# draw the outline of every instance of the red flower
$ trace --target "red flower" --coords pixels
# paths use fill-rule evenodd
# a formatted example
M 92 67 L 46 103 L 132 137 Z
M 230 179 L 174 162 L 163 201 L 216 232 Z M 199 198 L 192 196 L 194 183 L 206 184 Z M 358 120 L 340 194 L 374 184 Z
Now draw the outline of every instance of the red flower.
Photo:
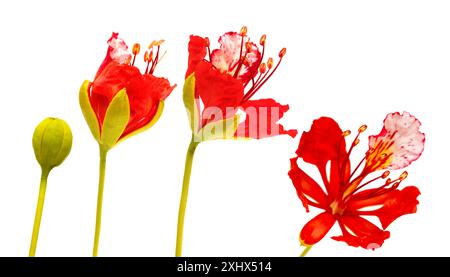
M 378 170 L 391 170 L 404 168 L 419 157 L 424 149 L 425 135 L 419 131 L 420 123 L 415 117 L 406 112 L 402 114 L 396 113 L 388 114 L 384 122 L 384 127 L 378 135 L 369 137 L 369 149 L 362 160 L 353 169 L 350 162 L 350 154 L 359 141 L 360 134 L 366 130 L 367 126 L 361 126 L 355 139 L 347 152 L 345 138 L 351 131 L 342 131 L 336 122 L 330 118 L 323 117 L 314 121 L 310 131 L 303 133 L 297 152 L 298 157 L 291 159 L 291 168 L 289 175 L 307 212 L 311 206 L 324 210 L 305 225 L 300 233 L 300 242 L 305 245 L 313 245 L 322 239 L 337 221 L 342 231 L 342 236 L 331 237 L 338 241 L 343 241 L 352 246 L 373 249 L 380 247 L 390 234 L 386 229 L 394 220 L 403 215 L 416 212 L 417 198 L 420 193 L 417 187 L 411 186 L 398 190 L 399 185 L 408 176 L 406 171 L 394 180 L 387 178 L 391 171 L 385 171 L 380 175 L 366 180 L 368 176 Z M 298 166 L 299 157 L 305 162 L 314 165 L 318 168 L 325 190 Z M 382 229 L 363 217 L 374 216 L 379 219 Z M 366 188 L 378 179 L 387 179 L 381 186 Z
M 262 36 L 258 45 L 252 42 L 247 36 L 247 28 L 243 27 L 239 33 L 229 31 L 219 38 L 220 48 L 211 51 L 209 39 L 191 35 L 188 48 L 189 56 L 184 95 L 185 104 L 191 117 L 191 128 L 195 135 L 209 124 L 213 125 L 222 122 L 228 119 L 232 119 L 231 130 L 224 130 L 230 137 L 262 138 L 276 135 L 287 134 L 294 138 L 297 134 L 297 130 L 285 130 L 282 125 L 277 123 L 288 109 L 289 105 L 282 105 L 271 99 L 250 100 L 254 95 L 275 72 L 286 52 L 285 47 L 280 51 L 278 64 L 274 65 L 273 59 L 269 58 L 264 64 L 263 60 L 265 51 L 266 35 Z M 238 122 L 238 117 L 243 114 L 246 119 Z M 193 78 L 196 80 L 192 82 L 188 78 Z
M 86 93 L 88 98 L 90 109 L 82 106 L 83 112 L 89 124 L 89 117 L 86 113 L 93 112 L 97 123 L 90 123 L 91 131 L 96 126 L 91 125 L 98 125 L 98 133 L 96 138 L 100 143 L 104 129 L 104 122 L 107 111 L 113 100 L 118 95 L 121 90 L 125 89 L 129 107 L 128 119 L 117 141 L 116 142 L 148 127 L 156 121 L 162 112 L 163 104 L 163 100 L 171 93 L 175 86 L 171 86 L 168 80 L 164 78 L 154 77 L 153 72 L 159 61 L 159 52 L 161 41 L 153 42 L 149 47 L 149 52 L 145 52 L 144 60 L 147 65 L 146 71 L 142 74 L 134 65 L 136 57 L 140 51 L 140 44 L 133 45 L 132 53 L 129 53 L 126 43 L 118 37 L 118 33 L 113 33 L 108 42 L 109 47 L 105 58 L 99 69 L 93 82 L 84 82 L 81 93 Z M 156 46 L 156 54 L 153 59 L 153 50 Z M 97 131 L 93 130 L 94 136 Z M 80 95 L 80 102 L 81 98 L 85 95 Z M 112 125 L 117 125 L 113 121 Z

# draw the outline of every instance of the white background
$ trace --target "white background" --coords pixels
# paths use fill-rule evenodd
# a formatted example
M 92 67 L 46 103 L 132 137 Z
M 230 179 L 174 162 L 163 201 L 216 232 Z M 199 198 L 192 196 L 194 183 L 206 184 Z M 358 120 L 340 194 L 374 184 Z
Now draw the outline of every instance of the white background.
M 0 118 L 0 256 L 27 256 L 38 193 L 40 169 L 34 157 L 31 140 L 34 127 L 48 115 L 63 118 L 70 124 L 74 136 L 72 152 L 66 161 L 50 174 L 37 252 L 37 256 L 91 256 L 94 233 L 98 170 L 98 150 L 81 113 L 78 103 L 78 90 L 83 80 L 93 78 L 106 52 L 106 41 L 115 30 L 130 44 L 140 42 L 144 46 L 154 39 L 165 38 L 167 54 L 154 74 L 167 77 L 178 86 L 168 99 L 162 118 L 151 130 L 125 141 L 109 152 L 104 198 L 103 219 L 99 256 L 170 256 L 174 254 L 177 216 L 185 154 L 190 138 L 190 130 L 181 98 L 187 59 L 187 44 L 190 33 L 207 36 L 213 41 L 226 31 L 239 30 L 242 25 L 248 25 L 249 36 L 257 40 L 263 33 L 267 34 L 268 53 L 277 54 L 282 47 L 287 47 L 288 52 L 278 72 L 255 97 L 273 97 L 281 103 L 290 103 L 291 109 L 283 121 L 286 127 L 308 130 L 313 119 L 326 115 L 334 117 L 343 129 L 356 130 L 363 122 L 370 127 L 364 135 L 377 134 L 387 113 L 407 110 L 420 119 L 427 139 L 423 156 L 408 168 L 410 175 L 403 185 L 417 185 L 422 192 L 417 214 L 402 217 L 390 226 L 391 235 L 382 248 L 375 251 L 353 248 L 327 237 L 311 250 L 310 256 L 445 256 L 450 246 L 448 161 L 449 149 L 448 95 L 450 87 L 450 2 L 443 1 L 189 1 L 2 1 L 0 5 L 0 75 L 1 85 Z M 290 159 L 300 140 L 283 136 L 257 141 L 217 141 L 200 144 L 195 157 L 185 227 L 184 254 L 188 256 L 296 256 L 303 250 L 298 244 L 299 229 L 319 211 L 305 212 L 287 175 Z M 356 151 L 361 156 L 367 149 L 367 140 L 362 140 Z M 334 227 L 329 235 L 338 235 L 341 231 Z

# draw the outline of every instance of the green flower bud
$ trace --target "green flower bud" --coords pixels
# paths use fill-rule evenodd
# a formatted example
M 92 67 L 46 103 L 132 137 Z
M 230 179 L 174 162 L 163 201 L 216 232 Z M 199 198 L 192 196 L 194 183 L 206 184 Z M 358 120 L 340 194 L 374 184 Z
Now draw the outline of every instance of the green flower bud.
M 49 171 L 63 162 L 70 152 L 72 145 L 72 134 L 69 125 L 63 120 L 56 118 L 51 118 L 49 117 L 42 121 L 36 128 L 34 132 L 32 141 L 35 154 L 37 160 L 41 166 L 42 169 Z

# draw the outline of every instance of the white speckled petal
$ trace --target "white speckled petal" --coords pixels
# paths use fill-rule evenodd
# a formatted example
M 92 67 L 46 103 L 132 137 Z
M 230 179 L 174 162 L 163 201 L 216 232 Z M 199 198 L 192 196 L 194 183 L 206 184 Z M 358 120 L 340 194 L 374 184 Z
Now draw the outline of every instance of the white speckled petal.
M 121 64 L 127 63 L 131 58 L 131 53 L 128 52 L 128 47 L 123 39 L 116 37 L 118 38 L 112 37 L 108 42 L 109 45 L 112 49 L 111 53 L 110 51 L 110 56 L 112 60 Z
M 234 75 L 237 69 L 240 58 L 241 52 L 242 36 L 235 32 L 228 32 L 219 38 L 220 48 L 211 52 L 211 62 L 214 66 L 216 68 L 222 72 L 230 75 Z M 248 65 L 242 65 L 237 76 L 237 77 L 245 82 L 249 81 L 256 74 L 261 56 L 258 47 L 253 43 L 251 43 L 251 47 L 249 53 L 247 53 L 246 58 L 248 62 Z M 248 41 L 248 37 L 244 39 L 244 44 Z M 245 46 L 242 51 L 245 53 Z
M 392 154 L 389 164 L 383 167 L 389 169 L 400 169 L 406 167 L 414 161 L 418 159 L 424 150 L 425 134 L 419 131 L 421 124 L 418 119 L 406 112 L 402 114 L 397 112 L 395 113 L 388 114 L 384 122 L 384 126 L 380 133 L 376 136 L 369 136 L 369 148 L 375 148 L 380 143 L 384 143 L 388 144 L 392 142 L 392 146 L 386 149 L 386 154 Z

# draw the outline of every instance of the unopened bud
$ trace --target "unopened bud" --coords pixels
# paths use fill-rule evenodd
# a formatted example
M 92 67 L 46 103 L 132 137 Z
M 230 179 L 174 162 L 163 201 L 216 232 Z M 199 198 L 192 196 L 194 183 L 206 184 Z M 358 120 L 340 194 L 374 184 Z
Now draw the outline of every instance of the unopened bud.
M 43 170 L 50 170 L 54 167 L 59 166 L 69 154 L 72 146 L 72 134 L 69 125 L 63 120 L 56 118 L 45 118 L 36 128 L 34 132 L 32 142 L 36 158 Z

